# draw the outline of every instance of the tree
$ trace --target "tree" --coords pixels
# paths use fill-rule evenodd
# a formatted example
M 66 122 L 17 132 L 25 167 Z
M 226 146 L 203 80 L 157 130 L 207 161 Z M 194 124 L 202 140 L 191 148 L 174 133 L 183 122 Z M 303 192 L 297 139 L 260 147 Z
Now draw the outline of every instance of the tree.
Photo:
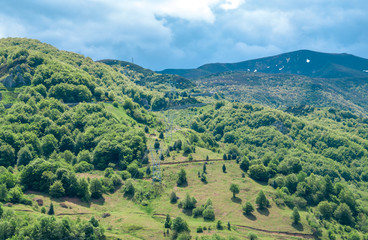
M 164 135 L 163 132 L 160 132 L 159 137 L 160 139 L 164 139 Z
M 203 173 L 206 173 L 206 163 L 204 163 L 203 166 Z
M 49 193 L 52 197 L 56 198 L 60 198 L 60 197 L 64 196 L 65 192 L 65 190 L 61 181 L 59 180 L 56 181 L 50 186 Z
M 58 142 L 54 135 L 53 134 L 49 134 L 45 136 L 44 136 L 41 141 L 41 148 L 43 152 L 44 156 L 49 157 L 53 151 L 57 150 L 57 146 Z
M 233 198 L 237 197 L 236 196 L 236 194 L 238 194 L 240 192 L 239 187 L 237 184 L 231 184 L 230 189 L 230 190 L 233 194 Z
M 0 220 L 2 218 L 3 212 L 2 204 L 0 202 Z
M 182 168 L 178 174 L 177 186 L 183 186 L 187 184 L 186 171 L 183 169 Z
M 228 230 L 231 230 L 231 225 L 229 221 L 228 223 L 227 227 L 228 225 Z
M 333 213 L 333 210 L 330 203 L 326 201 L 323 201 L 319 203 L 317 208 L 318 208 L 319 211 L 324 219 L 328 220 L 332 217 Z
M 265 166 L 261 164 L 257 165 L 252 165 L 249 169 L 249 173 L 250 177 L 256 180 L 263 181 L 267 181 L 268 179 L 268 174 L 267 170 Z
M 50 215 L 54 215 L 55 214 L 54 209 L 53 203 L 51 202 L 49 209 L 47 214 Z
M 103 189 L 102 183 L 101 183 L 100 179 L 94 178 L 92 178 L 90 184 L 90 189 L 91 197 L 97 199 L 101 197 L 102 197 Z
M 344 225 L 351 225 L 354 223 L 354 219 L 352 215 L 352 213 L 349 207 L 346 203 L 341 203 L 337 208 L 334 213 L 334 216 L 336 220 L 340 223 Z
M 133 182 L 133 180 L 129 179 L 126 183 L 124 189 L 124 194 L 128 195 L 133 196 L 135 192 L 135 188 Z
M 8 196 L 8 191 L 5 183 L 1 184 L 0 185 L 0 201 L 6 201 Z
M 224 152 L 223 156 L 223 160 L 227 160 L 227 156 Z
M 171 219 L 169 213 L 168 215 L 167 213 L 166 218 L 164 225 L 165 228 L 171 228 Z
M 253 205 L 249 202 L 247 201 L 243 207 L 243 211 L 246 215 L 250 215 L 254 210 L 254 209 Z
M 210 206 L 207 206 L 205 210 L 203 211 L 202 215 L 204 219 L 204 220 L 213 221 L 215 220 L 215 213 L 213 208 L 212 205 L 208 205 Z
M 185 198 L 182 203 L 183 209 L 185 209 L 189 210 L 195 208 L 195 206 L 197 202 L 197 201 L 194 197 L 190 197 L 189 193 L 187 193 Z
M 223 164 L 222 169 L 223 172 L 226 173 L 226 169 L 227 171 L 225 164 Z
M 145 133 L 149 133 L 149 130 L 148 125 L 147 127 L 146 125 L 144 129 Z
M 0 166 L 8 167 L 10 166 L 14 166 L 15 162 L 15 151 L 11 145 L 4 143 L 0 143 L 1 144 L 0 149 Z
M 98 227 L 99 225 L 98 219 L 97 221 L 93 215 L 89 221 L 94 227 Z
M 75 147 L 75 143 L 71 137 L 66 135 L 63 135 L 62 139 L 61 137 L 60 145 L 59 150 L 60 148 L 60 152 L 64 152 L 64 151 L 68 150 L 72 152 L 74 152 Z
M 244 156 L 241 162 L 240 163 L 240 168 L 245 172 L 247 172 L 249 168 L 249 164 L 250 165 L 248 157 Z
M 180 217 L 178 217 L 174 219 L 172 223 L 172 230 L 174 231 L 173 236 L 174 240 L 180 233 L 186 232 L 190 232 L 188 225 L 184 219 Z
M 298 210 L 296 207 L 294 207 L 291 217 L 293 221 L 293 224 L 297 224 L 299 223 L 301 218 Z
M 255 233 L 251 232 L 248 233 L 248 238 L 251 240 L 256 240 L 258 237 Z
M 24 146 L 18 151 L 17 158 L 17 164 L 18 166 L 23 165 L 27 165 L 33 158 L 33 157 L 28 147 L 29 146 Z
M 84 201 L 88 202 L 90 200 L 91 194 L 90 190 L 89 189 L 89 184 L 85 178 L 79 178 L 78 181 L 78 189 L 77 196 L 81 198 Z
M 258 194 L 256 199 L 256 203 L 260 209 L 263 209 L 268 207 L 269 206 L 269 202 L 265 195 L 263 191 L 261 190 Z
M 170 195 L 170 203 L 176 203 L 177 201 L 177 197 L 175 192 L 172 192 Z
M 159 149 L 160 148 L 160 144 L 158 140 L 156 139 L 154 143 L 154 147 L 155 149 Z

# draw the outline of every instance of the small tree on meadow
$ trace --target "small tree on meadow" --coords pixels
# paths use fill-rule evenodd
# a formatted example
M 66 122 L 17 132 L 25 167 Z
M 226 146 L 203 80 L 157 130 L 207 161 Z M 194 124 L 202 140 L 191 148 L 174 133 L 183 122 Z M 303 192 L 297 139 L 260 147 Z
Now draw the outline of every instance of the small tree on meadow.
M 295 207 L 294 207 L 291 217 L 293 221 L 294 224 L 298 224 L 299 223 L 301 218 L 297 208 Z
M 175 192 L 172 192 L 170 195 L 170 203 L 176 203 L 177 201 L 177 197 Z
M 231 184 L 230 189 L 230 190 L 233 194 L 233 198 L 237 197 L 236 196 L 236 194 L 238 194 L 240 192 L 239 187 L 237 184 Z
M 171 219 L 169 213 L 168 215 L 167 213 L 166 218 L 164 225 L 165 228 L 171 228 Z
M 261 190 L 258 194 L 257 198 L 256 199 L 256 203 L 260 209 L 264 209 L 268 207 L 269 206 L 269 202 L 265 195 L 263 191 Z
M 51 201 L 50 207 L 47 214 L 50 215 L 54 215 L 55 214 L 54 209 L 53 203 Z
M 222 169 L 223 172 L 226 173 L 226 169 L 227 171 L 225 164 L 223 164 Z
M 183 169 L 182 168 L 178 174 L 177 186 L 182 186 L 187 184 L 186 171 Z
M 249 202 L 246 202 L 244 206 L 243 207 L 243 211 L 246 215 L 250 215 L 254 210 L 254 209 L 253 205 Z

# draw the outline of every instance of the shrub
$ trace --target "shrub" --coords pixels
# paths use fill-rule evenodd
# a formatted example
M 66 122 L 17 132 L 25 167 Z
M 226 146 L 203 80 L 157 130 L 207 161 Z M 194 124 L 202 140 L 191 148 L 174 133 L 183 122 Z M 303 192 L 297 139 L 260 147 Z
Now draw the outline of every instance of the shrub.
M 203 233 L 203 229 L 200 225 L 199 228 L 198 226 L 196 232 L 199 233 Z
M 204 220 L 213 221 L 215 220 L 215 214 L 214 210 L 212 206 L 208 206 L 203 212 L 202 214 L 204 219 Z
M 251 214 L 254 210 L 254 208 L 252 204 L 250 202 L 246 202 L 244 206 L 243 207 L 243 212 L 247 215 Z
M 251 232 L 248 233 L 248 238 L 251 240 L 256 240 L 258 237 L 255 233 Z

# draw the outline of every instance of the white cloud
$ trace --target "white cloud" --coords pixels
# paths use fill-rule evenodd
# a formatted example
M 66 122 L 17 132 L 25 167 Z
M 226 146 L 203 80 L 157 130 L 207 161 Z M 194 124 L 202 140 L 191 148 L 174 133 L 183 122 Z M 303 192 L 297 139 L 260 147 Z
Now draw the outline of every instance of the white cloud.
M 225 10 L 230 10 L 237 9 L 243 2 L 244 4 L 244 0 L 225 0 L 227 1 L 219 6 Z

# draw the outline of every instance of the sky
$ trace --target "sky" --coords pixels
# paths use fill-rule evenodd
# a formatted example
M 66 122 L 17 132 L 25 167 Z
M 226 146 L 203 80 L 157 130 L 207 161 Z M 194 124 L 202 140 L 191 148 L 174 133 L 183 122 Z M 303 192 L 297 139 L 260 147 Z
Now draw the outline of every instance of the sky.
M 279 54 L 286 52 L 304 49 L 333 53 L 349 53 L 368 59 L 368 0 L 362 0 L 31 0 L 3 0 L 0 9 L 0 38 L 9 37 L 23 37 L 36 39 L 51 44 L 60 49 L 80 53 L 95 60 L 108 59 L 116 59 L 130 61 L 153 70 L 160 70 L 168 68 L 194 68 L 206 63 L 223 62 L 236 62 Z

